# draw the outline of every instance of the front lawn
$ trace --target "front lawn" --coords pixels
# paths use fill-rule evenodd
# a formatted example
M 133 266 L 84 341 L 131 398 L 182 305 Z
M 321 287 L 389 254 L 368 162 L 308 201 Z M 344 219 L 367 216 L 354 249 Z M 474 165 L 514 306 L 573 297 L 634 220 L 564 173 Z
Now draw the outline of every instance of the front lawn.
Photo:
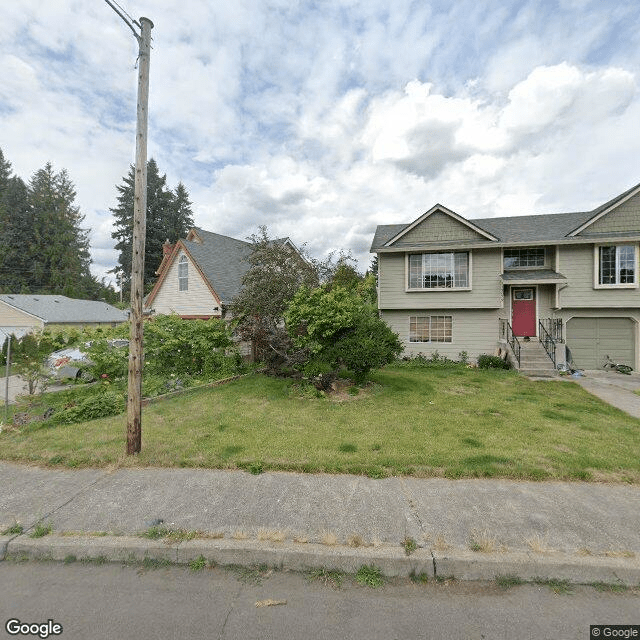
M 355 395 L 346 394 L 340 403 L 315 395 L 307 389 L 304 393 L 290 381 L 254 375 L 217 388 L 196 391 L 143 408 L 142 453 L 132 459 L 124 455 L 126 420 L 125 415 L 72 425 L 44 426 L 37 423 L 18 429 L 4 429 L 0 437 L 1 459 L 71 467 L 92 466 L 137 466 L 241 468 L 257 473 L 266 470 L 365 474 L 375 478 L 396 475 L 463 477 L 502 477 L 528 479 L 571 479 L 640 482 L 640 421 L 603 403 L 569 381 L 532 382 L 512 372 L 470 369 L 464 367 L 415 369 L 393 366 L 373 374 L 373 385 Z

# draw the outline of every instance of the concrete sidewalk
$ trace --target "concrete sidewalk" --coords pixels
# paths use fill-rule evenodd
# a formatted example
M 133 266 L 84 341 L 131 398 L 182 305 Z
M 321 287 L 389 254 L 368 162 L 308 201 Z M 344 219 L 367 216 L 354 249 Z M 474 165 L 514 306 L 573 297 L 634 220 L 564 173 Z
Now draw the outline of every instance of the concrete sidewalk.
M 201 556 L 220 564 L 261 564 L 298 570 L 317 567 L 354 571 L 363 564 L 376 564 L 388 575 L 408 575 L 411 571 L 467 579 L 492 579 L 498 575 L 567 579 L 577 582 L 620 582 L 635 586 L 640 584 L 640 489 L 634 486 L 582 483 L 396 478 L 377 480 L 353 476 L 266 473 L 255 476 L 239 471 L 168 469 L 138 469 L 62 471 L 0 463 L 0 530 L 4 531 L 17 521 L 24 526 L 24 534 L 0 537 L 3 553 L 60 559 L 103 556 L 114 561 L 148 557 L 187 562 Z M 192 540 L 154 541 L 138 535 L 157 523 L 170 529 L 199 533 Z M 41 538 L 28 537 L 38 522 L 52 524 L 53 533 Z M 418 548 L 407 556 L 403 542 L 411 538 Z

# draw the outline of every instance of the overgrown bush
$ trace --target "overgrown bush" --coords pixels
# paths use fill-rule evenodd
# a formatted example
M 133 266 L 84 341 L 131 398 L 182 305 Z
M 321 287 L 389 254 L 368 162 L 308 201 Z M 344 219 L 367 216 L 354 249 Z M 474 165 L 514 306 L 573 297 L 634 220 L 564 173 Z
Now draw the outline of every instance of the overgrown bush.
M 478 358 L 478 367 L 482 369 L 510 369 L 511 367 L 509 363 L 500 357 L 486 354 L 481 354 Z
M 375 308 L 361 299 L 357 292 L 338 287 L 320 287 L 313 289 L 301 287 L 287 307 L 285 318 L 287 328 L 295 346 L 307 352 L 307 358 L 299 367 L 310 377 L 318 372 L 325 375 L 329 372 L 336 372 L 343 367 L 351 371 L 358 382 L 364 380 L 372 369 L 378 368 L 394 360 L 402 350 L 399 338 L 377 314 Z
M 225 321 L 213 318 L 206 320 L 183 320 L 175 315 L 157 316 L 145 325 L 145 371 L 152 375 L 167 375 L 171 372 L 177 376 L 186 375 L 197 375 L 208 378 L 216 377 L 223 372 L 234 373 L 242 362 L 233 345 L 228 327 Z
M 119 414 L 124 412 L 125 408 L 125 400 L 123 394 L 115 391 L 106 391 L 102 389 L 85 397 L 77 405 L 69 406 L 59 411 L 54 412 L 49 420 L 53 423 L 58 424 L 64 423 L 71 424 L 85 421 Z

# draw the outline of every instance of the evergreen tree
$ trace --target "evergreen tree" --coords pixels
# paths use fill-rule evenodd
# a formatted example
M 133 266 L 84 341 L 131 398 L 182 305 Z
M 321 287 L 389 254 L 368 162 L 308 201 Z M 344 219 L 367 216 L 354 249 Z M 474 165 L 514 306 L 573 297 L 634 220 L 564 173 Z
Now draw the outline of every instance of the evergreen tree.
M 13 176 L 9 181 L 0 198 L 0 291 L 7 293 L 15 293 L 28 292 L 30 287 L 33 273 L 32 263 L 30 258 L 35 248 L 35 237 L 32 210 L 29 204 L 28 191 L 27 187 L 21 178 Z
M 56 174 L 50 162 L 45 167 L 35 172 L 29 184 L 29 198 L 32 211 L 35 242 L 29 257 L 33 268 L 33 282 L 31 286 L 37 290 L 66 295 L 72 297 L 83 297 L 87 294 L 86 283 L 93 280 L 89 269 L 90 261 L 88 231 L 80 227 L 85 218 L 74 203 L 76 193 L 65 169 Z
M 20 292 L 28 290 L 31 266 L 29 261 L 29 257 L 33 243 L 33 228 L 29 205 L 27 188 L 21 178 L 11 175 L 11 164 L 5 158 L 0 148 L 0 293 Z
M 167 239 L 172 243 L 183 237 L 193 225 L 191 206 L 186 188 L 180 182 L 174 193 L 168 188 L 166 174 L 160 175 L 157 164 L 154 159 L 149 159 L 147 166 L 147 201 L 144 273 L 145 291 L 149 291 L 155 279 L 155 273 L 162 259 L 163 252 L 162 245 Z M 115 247 L 119 252 L 118 265 L 114 268 L 113 272 L 122 276 L 124 290 L 128 289 L 130 284 L 132 260 L 134 194 L 135 190 L 135 168 L 131 166 L 128 175 L 123 178 L 123 183 L 116 186 L 118 205 L 111 209 L 115 219 L 113 237 L 117 241 Z

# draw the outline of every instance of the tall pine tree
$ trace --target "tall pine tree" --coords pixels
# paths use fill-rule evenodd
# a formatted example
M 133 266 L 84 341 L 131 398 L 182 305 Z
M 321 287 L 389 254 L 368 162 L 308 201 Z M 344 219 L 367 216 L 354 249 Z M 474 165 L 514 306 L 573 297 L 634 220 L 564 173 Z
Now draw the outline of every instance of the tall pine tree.
M 194 223 L 188 193 L 183 184 L 179 183 L 175 191 L 171 191 L 167 186 L 166 174 L 161 175 L 154 159 L 149 159 L 147 166 L 147 201 L 144 274 L 145 291 L 149 291 L 155 279 L 155 273 L 162 259 L 163 252 L 162 245 L 167 239 L 172 243 L 185 236 Z M 123 178 L 123 184 L 115 186 L 118 192 L 117 207 L 110 209 L 115 218 L 112 237 L 117 241 L 115 247 L 119 252 L 118 264 L 113 271 L 121 277 L 123 289 L 129 289 L 132 263 L 133 215 L 135 180 L 135 168 L 131 166 L 128 175 Z
M 90 263 L 88 231 L 81 227 L 84 219 L 75 203 L 76 191 L 65 169 L 56 174 L 50 162 L 41 170 L 35 172 L 28 186 L 20 177 L 12 175 L 11 166 L 0 148 L 0 293 L 29 293 L 62 294 L 80 298 L 99 299 L 115 302 L 118 298 L 113 287 L 97 280 L 90 272 Z
M 84 217 L 75 203 L 76 192 L 66 170 L 55 173 L 50 162 L 44 168 L 35 172 L 29 184 L 29 198 L 32 211 L 35 240 L 34 252 L 30 256 L 34 274 L 34 287 L 39 290 L 66 295 L 72 297 L 84 297 L 87 293 L 86 286 L 92 279 L 90 271 L 89 232 L 81 227 Z

